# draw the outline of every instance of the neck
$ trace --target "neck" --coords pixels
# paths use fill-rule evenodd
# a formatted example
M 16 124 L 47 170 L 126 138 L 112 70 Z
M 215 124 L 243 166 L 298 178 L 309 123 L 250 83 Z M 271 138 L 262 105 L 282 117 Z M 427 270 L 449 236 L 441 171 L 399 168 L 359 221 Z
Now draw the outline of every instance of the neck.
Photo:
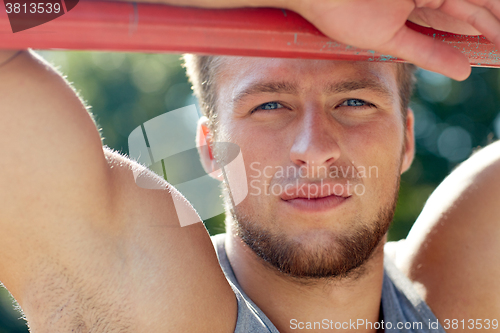
M 309 332 L 323 332 L 328 329 L 339 331 L 376 332 L 374 328 L 370 329 L 370 321 L 372 328 L 379 319 L 383 274 L 383 247 L 385 239 L 379 244 L 370 258 L 364 263 L 360 274 L 354 274 L 345 278 L 339 278 L 308 280 L 298 280 L 282 274 L 261 259 L 233 232 L 228 224 L 226 243 L 226 249 L 228 257 L 238 281 L 244 291 L 258 306 L 282 333 L 295 332 L 300 328 L 305 329 Z M 360 323 L 355 329 L 345 323 Z M 338 329 L 343 322 L 344 328 Z M 357 320 L 364 320 L 363 324 Z

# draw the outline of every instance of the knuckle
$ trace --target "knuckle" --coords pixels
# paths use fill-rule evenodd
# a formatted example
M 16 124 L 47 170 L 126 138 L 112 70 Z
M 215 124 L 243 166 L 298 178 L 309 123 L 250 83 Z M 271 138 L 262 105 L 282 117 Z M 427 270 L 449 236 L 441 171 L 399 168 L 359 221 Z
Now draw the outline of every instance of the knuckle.
M 470 24 L 471 26 L 476 27 L 478 22 L 478 17 L 477 13 L 471 13 L 471 14 L 467 16 L 466 23 Z

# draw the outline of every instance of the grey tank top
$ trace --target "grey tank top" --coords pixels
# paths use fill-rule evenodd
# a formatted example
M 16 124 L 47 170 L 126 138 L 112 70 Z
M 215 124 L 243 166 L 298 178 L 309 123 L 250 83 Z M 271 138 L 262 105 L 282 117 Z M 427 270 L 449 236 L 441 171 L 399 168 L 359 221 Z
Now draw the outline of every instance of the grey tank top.
M 388 332 L 421 333 L 425 332 L 440 333 L 446 333 L 428 306 L 417 293 L 409 279 L 397 269 L 386 254 L 384 260 L 384 274 L 381 303 L 381 308 L 383 315 L 383 328 Z M 280 333 L 267 317 L 245 293 L 236 279 L 225 250 L 225 234 L 220 234 L 212 237 L 212 238 L 221 267 L 237 298 L 238 310 L 236 327 L 234 333 Z M 366 328 L 365 323 L 359 322 L 360 326 L 356 326 L 357 322 L 346 323 L 319 322 L 318 325 L 325 325 L 322 329 L 329 329 L 338 325 L 344 325 L 343 329 L 349 329 L 353 331 Z M 298 325 L 292 321 L 290 325 Z M 370 323 L 376 325 L 378 323 Z

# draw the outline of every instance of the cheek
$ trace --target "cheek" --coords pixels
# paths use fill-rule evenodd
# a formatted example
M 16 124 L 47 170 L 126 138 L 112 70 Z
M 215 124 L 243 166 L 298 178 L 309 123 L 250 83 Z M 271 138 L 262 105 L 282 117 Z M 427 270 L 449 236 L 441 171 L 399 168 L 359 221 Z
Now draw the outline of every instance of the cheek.
M 272 183 L 274 177 L 277 169 L 280 165 L 277 160 L 273 160 L 273 156 L 277 156 L 268 150 L 267 151 L 269 145 L 264 145 L 263 147 L 259 147 L 257 143 L 253 143 L 251 147 L 241 147 L 245 163 L 247 176 L 247 180 L 249 188 L 249 197 L 252 202 L 265 200 L 265 196 L 269 193 L 269 188 Z
M 357 126 L 349 130 L 346 141 L 349 146 L 346 151 L 356 152 L 356 155 L 363 156 L 362 160 L 367 159 L 366 163 L 372 161 L 384 165 L 389 164 L 393 164 L 398 162 L 401 154 L 404 141 L 404 129 L 402 121 L 399 117 L 380 117 L 380 119 L 363 125 Z
M 224 135 L 229 141 L 236 144 L 240 147 L 244 162 L 248 187 L 248 194 L 244 201 L 239 205 L 240 212 L 245 213 L 259 214 L 256 210 L 263 211 L 268 207 L 271 197 L 269 187 L 277 169 L 284 162 L 280 156 L 285 156 L 286 149 L 278 144 L 282 140 L 275 140 L 269 136 L 269 132 L 259 131 L 258 129 L 236 122 L 231 125 L 227 124 Z
M 345 151 L 350 152 L 348 156 L 350 160 L 358 169 L 366 170 L 363 182 L 370 189 L 373 195 L 378 196 L 394 191 L 394 187 L 397 183 L 400 172 L 401 157 L 404 140 L 403 129 L 402 124 L 393 120 L 387 119 L 376 123 L 362 126 L 354 129 L 349 133 L 349 137 Z
M 260 169 L 269 166 L 275 166 L 288 163 L 288 148 L 286 142 L 286 131 L 272 131 L 257 126 L 253 126 L 249 124 L 239 123 L 235 121 L 232 126 L 228 126 L 228 132 L 230 140 L 240 146 L 246 165 L 248 166 L 253 163 L 258 163 Z

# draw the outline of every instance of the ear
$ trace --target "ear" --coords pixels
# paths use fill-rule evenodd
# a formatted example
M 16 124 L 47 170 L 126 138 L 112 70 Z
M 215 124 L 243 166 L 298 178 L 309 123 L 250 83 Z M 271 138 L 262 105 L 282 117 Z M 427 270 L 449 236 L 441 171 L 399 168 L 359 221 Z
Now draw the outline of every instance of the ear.
M 215 179 L 222 181 L 223 179 L 222 173 L 215 160 L 212 148 L 213 146 L 212 135 L 208 127 L 208 120 L 204 115 L 198 120 L 197 127 L 196 144 L 200 156 L 200 160 L 205 172 Z
M 406 121 L 405 136 L 405 144 L 403 154 L 403 158 L 401 166 L 401 173 L 403 173 L 409 169 L 413 161 L 415 153 L 415 148 L 414 125 L 414 115 L 412 110 L 408 108 L 407 113 Z

